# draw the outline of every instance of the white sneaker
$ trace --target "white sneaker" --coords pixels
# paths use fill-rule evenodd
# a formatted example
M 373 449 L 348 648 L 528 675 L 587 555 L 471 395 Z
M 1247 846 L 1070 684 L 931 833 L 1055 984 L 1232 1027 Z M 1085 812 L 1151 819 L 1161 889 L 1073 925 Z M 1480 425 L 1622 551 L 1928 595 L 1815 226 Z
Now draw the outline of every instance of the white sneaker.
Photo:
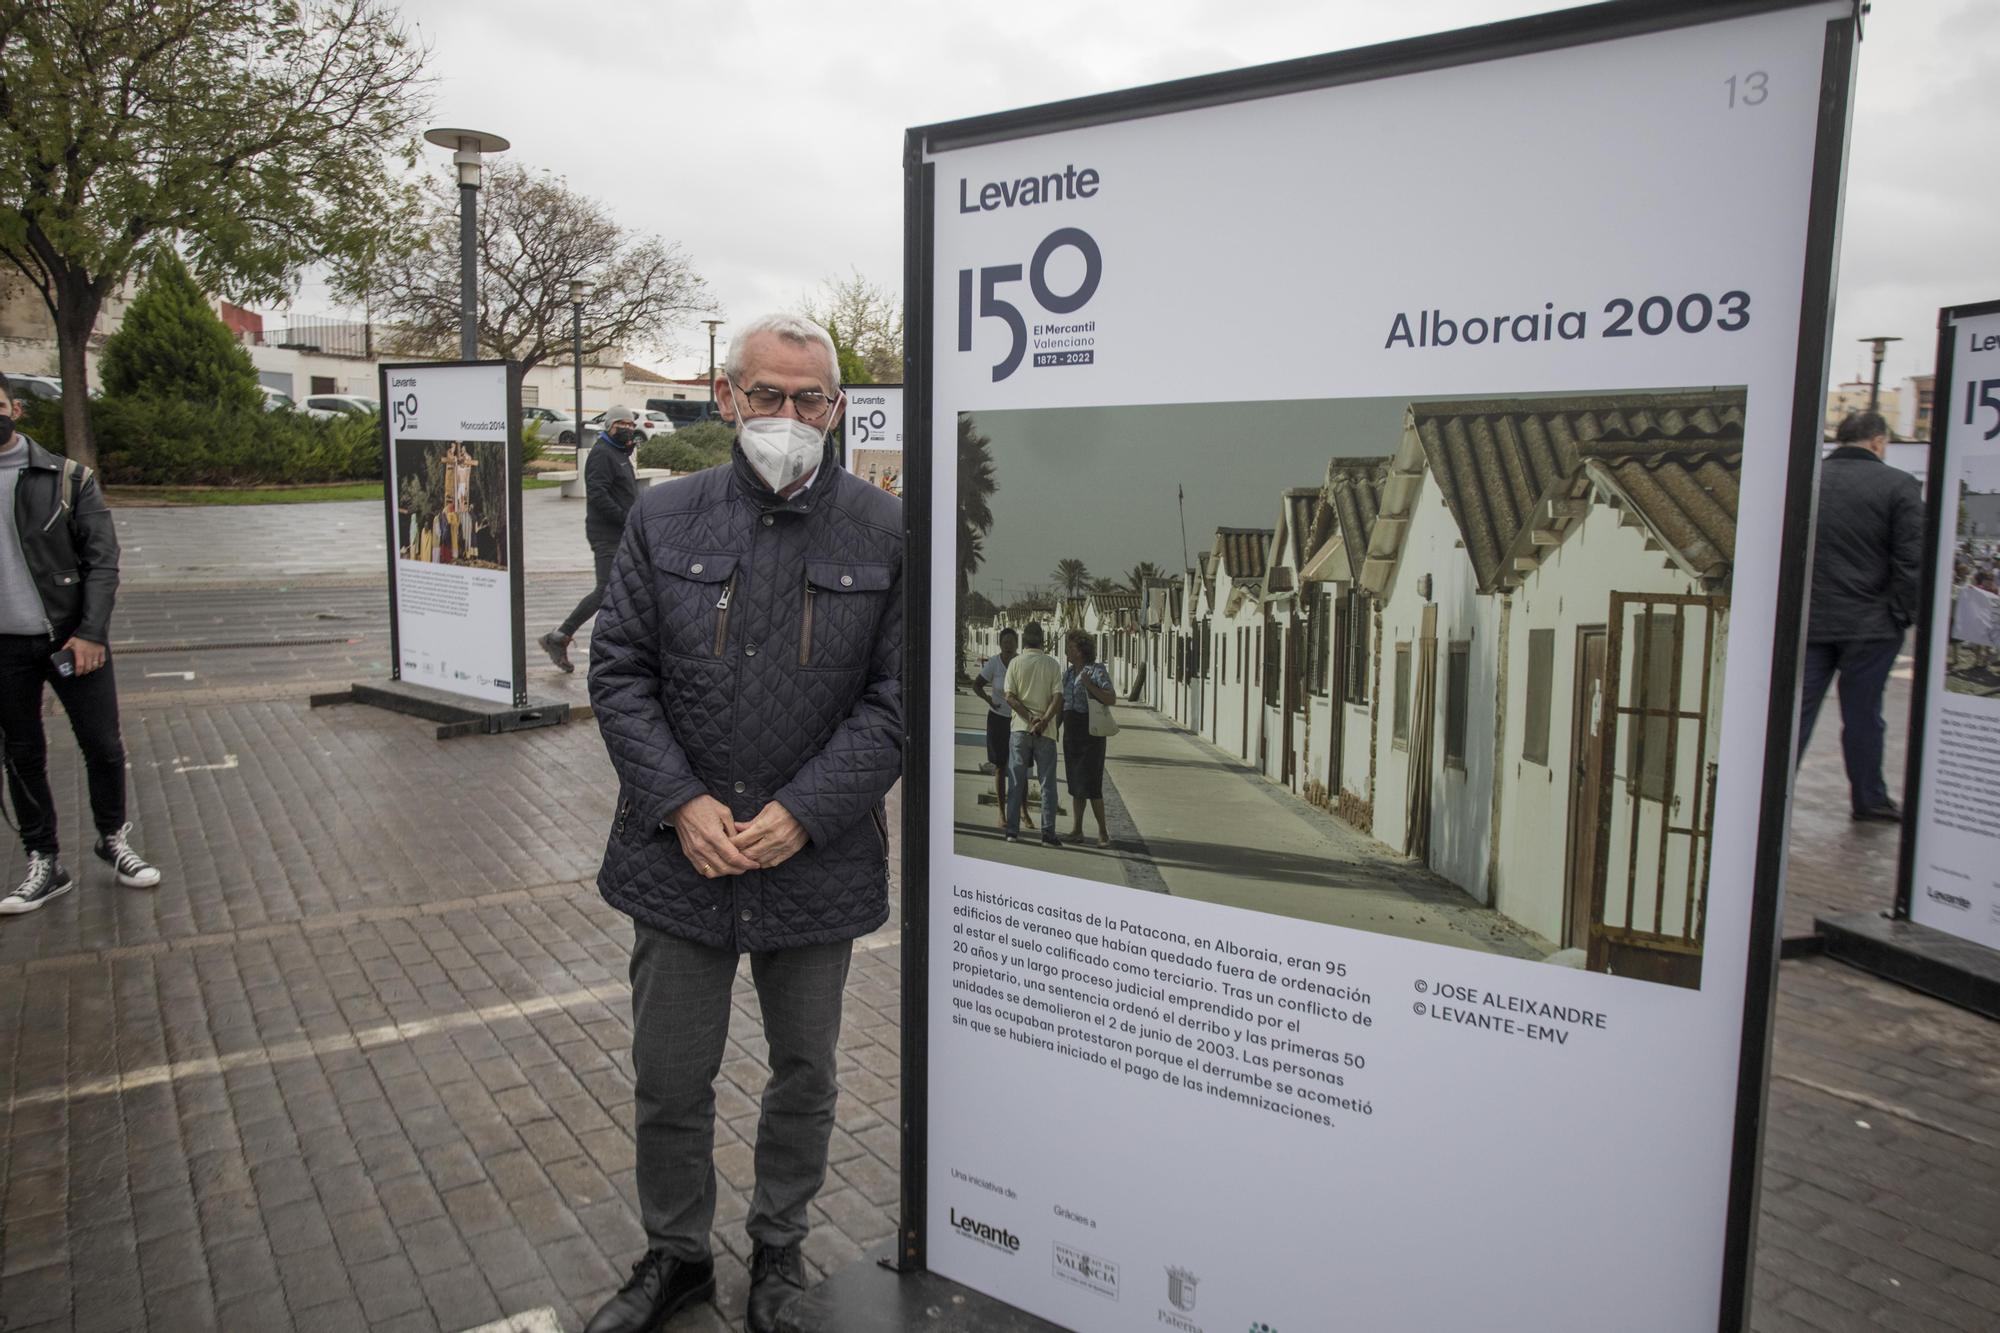
M 129 822 L 115 832 L 100 837 L 93 850 L 98 857 L 114 867 L 119 885 L 132 888 L 154 888 L 161 882 L 161 873 L 130 847 L 129 836 L 132 826 Z
M 35 911 L 49 901 L 66 893 L 73 887 L 72 877 L 55 856 L 44 853 L 30 852 L 26 876 L 21 884 L 0 901 L 0 915 L 17 915 Z

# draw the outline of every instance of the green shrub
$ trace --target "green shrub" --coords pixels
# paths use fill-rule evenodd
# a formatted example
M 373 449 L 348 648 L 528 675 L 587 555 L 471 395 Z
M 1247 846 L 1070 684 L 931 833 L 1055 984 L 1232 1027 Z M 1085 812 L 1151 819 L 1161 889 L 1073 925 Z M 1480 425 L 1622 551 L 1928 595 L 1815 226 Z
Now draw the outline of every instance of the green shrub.
M 294 485 L 380 479 L 383 474 L 381 418 L 341 414 L 323 421 L 300 412 L 217 408 L 173 398 L 108 396 L 92 399 L 91 410 L 101 474 L 108 485 L 226 486 Z M 32 401 L 22 427 L 39 443 L 58 453 L 65 452 L 59 403 Z M 540 443 L 523 443 L 526 459 L 540 455 Z
M 272 485 L 379 479 L 382 475 L 380 419 L 344 417 L 323 421 L 293 411 L 267 412 L 260 408 L 221 409 L 171 398 L 105 396 L 92 401 L 92 417 L 101 474 L 109 485 Z M 28 430 L 45 447 L 63 452 L 59 413 L 43 413 Z
M 698 471 L 716 466 L 728 460 L 735 436 L 735 428 L 727 423 L 716 421 L 705 421 L 680 427 L 673 433 L 652 436 L 637 448 L 636 466 L 647 468 L 667 468 L 679 473 Z

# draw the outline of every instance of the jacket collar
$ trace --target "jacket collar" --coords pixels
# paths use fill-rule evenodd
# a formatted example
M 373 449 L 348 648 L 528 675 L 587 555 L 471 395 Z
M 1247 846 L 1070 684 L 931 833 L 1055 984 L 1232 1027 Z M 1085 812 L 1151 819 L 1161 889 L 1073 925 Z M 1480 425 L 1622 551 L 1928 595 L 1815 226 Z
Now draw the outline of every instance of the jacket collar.
M 17 435 L 27 446 L 28 454 L 25 467 L 59 472 L 65 462 L 64 458 L 42 447 L 30 437 L 17 429 Z
M 747 458 L 739 444 L 732 444 L 731 469 L 737 490 L 761 509 L 779 512 L 810 513 L 818 498 L 831 488 L 840 470 L 833 438 L 830 431 L 812 485 L 788 498 L 781 498 L 768 487 Z
M 1857 445 L 1844 445 L 1837 448 L 1825 457 L 1828 459 L 1855 460 L 1880 463 L 1884 461 L 1876 456 L 1873 451 Z

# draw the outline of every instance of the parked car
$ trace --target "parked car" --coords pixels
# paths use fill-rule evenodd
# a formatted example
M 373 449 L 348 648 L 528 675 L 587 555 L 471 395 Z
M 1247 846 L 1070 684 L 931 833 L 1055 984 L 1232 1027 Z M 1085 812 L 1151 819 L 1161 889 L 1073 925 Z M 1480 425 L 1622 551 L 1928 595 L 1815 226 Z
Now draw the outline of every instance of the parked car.
M 576 441 L 576 428 L 571 414 L 557 412 L 549 407 L 537 406 L 525 406 L 522 411 L 523 427 L 534 426 L 540 439 L 560 445 L 574 445 Z
M 719 419 L 719 411 L 715 404 L 706 400 L 664 399 L 647 399 L 646 410 L 659 412 L 678 425 L 692 424 L 707 419 Z
M 9 372 L 4 375 L 16 396 L 47 400 L 60 400 L 62 393 L 61 381 L 55 377 L 31 374 L 17 374 Z
M 314 394 L 305 399 L 304 411 L 309 415 L 322 420 L 329 420 L 339 416 L 373 416 L 379 414 L 379 403 L 374 399 L 356 395 L 332 394 Z
M 266 385 L 260 385 L 264 398 L 264 410 L 270 411 L 293 410 L 296 405 L 290 394 Z

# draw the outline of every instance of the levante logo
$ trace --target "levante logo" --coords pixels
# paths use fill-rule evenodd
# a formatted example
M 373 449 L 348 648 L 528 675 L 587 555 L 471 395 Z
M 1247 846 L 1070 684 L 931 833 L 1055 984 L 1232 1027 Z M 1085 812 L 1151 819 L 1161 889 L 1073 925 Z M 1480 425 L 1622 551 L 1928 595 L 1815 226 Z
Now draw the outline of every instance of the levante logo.
M 1011 1254 L 1018 1253 L 1021 1247 L 1019 1239 L 1009 1230 L 982 1222 L 970 1216 L 958 1214 L 954 1206 L 949 1212 L 951 1226 L 962 1234 L 998 1250 Z

